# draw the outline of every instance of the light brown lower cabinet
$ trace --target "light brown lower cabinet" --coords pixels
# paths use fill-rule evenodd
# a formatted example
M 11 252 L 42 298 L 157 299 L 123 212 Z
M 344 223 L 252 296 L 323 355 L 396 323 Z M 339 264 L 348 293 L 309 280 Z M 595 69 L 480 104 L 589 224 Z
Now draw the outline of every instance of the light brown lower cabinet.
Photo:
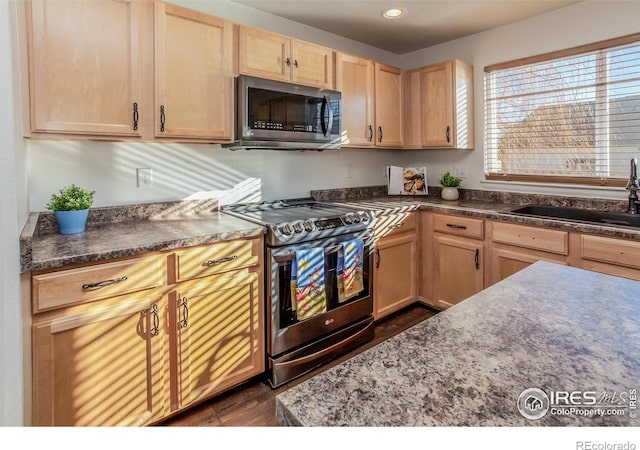
M 174 327 L 171 340 L 176 346 L 174 353 L 178 363 L 172 365 L 172 378 L 176 380 L 172 385 L 172 410 L 177 410 L 218 393 L 262 372 L 264 368 L 263 332 L 259 274 L 233 272 L 184 283 L 169 295 L 170 310 L 169 321 Z
M 33 426 L 135 426 L 151 424 L 264 372 L 264 319 L 262 287 L 262 238 L 217 243 L 138 257 L 120 262 L 111 262 L 32 275 L 33 293 L 41 292 L 46 301 L 33 297 L 34 313 L 32 321 L 32 368 Z M 153 271 L 153 275 L 145 285 L 137 273 Z M 68 290 L 58 289 L 53 297 L 44 293 L 67 282 Z M 65 305 L 53 309 L 51 305 Z
M 579 266 L 585 269 L 640 281 L 640 242 L 634 240 L 583 234 L 573 237 L 572 238 L 580 252 Z
M 490 239 L 490 249 L 488 277 L 488 286 L 502 280 L 537 261 L 544 261 L 568 265 L 569 245 L 569 235 L 568 231 L 493 221 L 487 221 L 487 228 Z
M 381 240 L 376 246 L 374 262 L 375 271 L 374 278 L 374 318 L 378 320 L 414 302 L 416 298 L 416 266 L 417 242 L 415 234 L 406 234 Z
M 494 245 L 491 249 L 490 263 L 491 267 L 489 271 L 491 278 L 489 284 L 493 284 L 508 277 L 538 261 L 546 261 L 564 265 L 568 265 L 567 261 L 560 260 L 552 257 L 540 256 L 540 254 L 522 249 L 514 248 L 496 248 Z
M 66 310 L 33 324 L 33 387 L 34 410 L 33 426 L 122 426 L 144 425 L 163 416 L 165 373 L 164 356 L 167 352 L 166 334 L 159 328 L 167 305 L 155 290 L 145 293 L 121 297 L 104 301 L 89 308 L 78 308 L 74 311 Z
M 433 282 L 435 307 L 442 309 L 452 306 L 482 290 L 484 286 L 484 246 L 482 241 L 439 234 L 435 234 L 433 238 L 434 258 L 434 275 Z
M 373 304 L 374 302 L 374 317 L 376 321 L 414 302 L 417 296 L 416 289 L 418 254 L 416 229 L 417 225 L 417 212 L 403 212 L 392 214 L 382 215 L 376 218 L 374 233 L 375 238 Z

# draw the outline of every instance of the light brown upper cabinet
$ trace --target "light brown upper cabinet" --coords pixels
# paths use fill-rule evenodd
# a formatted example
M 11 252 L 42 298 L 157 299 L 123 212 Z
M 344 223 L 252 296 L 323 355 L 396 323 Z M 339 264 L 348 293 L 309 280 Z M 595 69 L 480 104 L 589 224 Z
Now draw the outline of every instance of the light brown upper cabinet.
M 204 138 L 223 142 L 232 140 L 232 101 L 233 87 L 232 59 L 233 45 L 232 41 L 233 29 L 232 23 L 206 14 L 164 3 L 155 3 L 155 22 L 156 68 L 155 72 L 156 96 L 155 137 Z
M 441 148 L 474 149 L 473 93 L 473 66 L 458 60 L 451 60 L 408 71 L 404 77 L 405 97 L 405 114 L 407 121 L 405 128 L 406 148 Z
M 286 36 L 264 30 L 242 25 L 238 26 L 238 72 L 242 74 L 329 89 L 333 89 L 333 51 L 329 48 L 290 38 Z
M 143 104 L 141 97 L 142 75 L 141 48 L 141 3 L 133 1 L 110 1 L 92 2 L 35 0 L 26 4 L 28 37 L 30 124 L 31 133 L 55 133 L 93 135 L 140 136 L 141 130 L 139 123 L 140 112 L 149 107 Z
M 343 53 L 336 52 L 336 90 L 342 93 L 342 101 L 343 147 L 374 147 L 374 97 L 375 93 L 374 84 L 374 61 Z
M 379 147 L 385 147 L 400 148 L 404 146 L 403 112 L 402 70 L 397 68 L 375 62 L 375 123 L 376 131 L 375 138 L 376 140 L 375 145 Z

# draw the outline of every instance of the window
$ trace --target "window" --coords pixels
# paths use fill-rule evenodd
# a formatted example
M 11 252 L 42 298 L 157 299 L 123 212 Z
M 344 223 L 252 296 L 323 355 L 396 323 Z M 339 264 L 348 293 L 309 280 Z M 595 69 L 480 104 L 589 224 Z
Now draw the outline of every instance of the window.
M 640 34 L 573 49 L 485 67 L 485 170 L 487 179 L 576 183 L 607 185 L 624 185 L 629 175 L 630 159 L 640 157 Z

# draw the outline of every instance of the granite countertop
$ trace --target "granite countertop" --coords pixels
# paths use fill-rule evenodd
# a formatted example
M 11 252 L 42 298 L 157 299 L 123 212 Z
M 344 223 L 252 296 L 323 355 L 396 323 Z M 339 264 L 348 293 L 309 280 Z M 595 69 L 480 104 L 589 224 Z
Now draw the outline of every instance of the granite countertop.
M 640 282 L 544 262 L 537 262 L 529 267 L 378 345 L 279 394 L 276 399 L 276 418 L 281 425 L 323 426 L 640 426 L 639 412 L 628 400 L 640 390 L 640 301 Z M 594 394 L 598 408 L 574 406 L 573 412 L 560 402 L 549 401 L 552 391 L 580 392 L 586 405 Z M 520 405 L 533 397 L 541 400 L 543 416 L 537 419 L 526 418 L 519 412 L 518 401 L 524 390 L 534 388 L 543 391 L 529 391 L 521 398 Z M 593 410 L 618 411 L 624 415 L 587 415 Z
M 640 239 L 640 229 L 613 225 L 605 225 L 551 218 L 547 218 L 519 215 L 512 213 L 512 209 L 523 206 L 522 202 L 514 203 L 491 200 L 469 200 L 447 201 L 434 196 L 418 197 L 390 196 L 381 196 L 372 198 L 334 201 L 340 204 L 363 208 L 373 211 L 377 214 L 391 214 L 421 210 L 427 210 L 442 213 L 463 215 L 472 217 L 545 227 L 551 227 L 571 231 L 587 233 L 593 233 L 625 238 Z
M 133 256 L 149 252 L 167 250 L 228 240 L 260 236 L 265 232 L 264 227 L 229 215 L 208 209 L 196 212 L 183 208 L 176 212 L 167 213 L 174 205 L 154 205 L 144 206 L 144 211 L 140 212 L 141 205 L 129 207 L 136 209 L 135 214 L 120 207 L 89 210 L 101 221 L 87 224 L 86 232 L 69 235 L 60 235 L 45 222 L 53 220 L 44 213 L 32 213 L 21 234 L 21 268 L 22 272 L 53 269 L 73 264 L 102 261 L 123 257 Z M 158 210 L 150 213 L 154 208 Z

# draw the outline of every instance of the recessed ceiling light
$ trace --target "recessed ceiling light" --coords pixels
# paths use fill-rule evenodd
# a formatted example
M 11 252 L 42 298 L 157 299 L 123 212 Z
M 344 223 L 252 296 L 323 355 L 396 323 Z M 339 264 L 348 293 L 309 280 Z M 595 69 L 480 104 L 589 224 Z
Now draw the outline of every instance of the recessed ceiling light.
M 382 12 L 382 16 L 387 19 L 397 19 L 406 15 L 407 14 L 407 10 L 402 8 L 393 8 Z

